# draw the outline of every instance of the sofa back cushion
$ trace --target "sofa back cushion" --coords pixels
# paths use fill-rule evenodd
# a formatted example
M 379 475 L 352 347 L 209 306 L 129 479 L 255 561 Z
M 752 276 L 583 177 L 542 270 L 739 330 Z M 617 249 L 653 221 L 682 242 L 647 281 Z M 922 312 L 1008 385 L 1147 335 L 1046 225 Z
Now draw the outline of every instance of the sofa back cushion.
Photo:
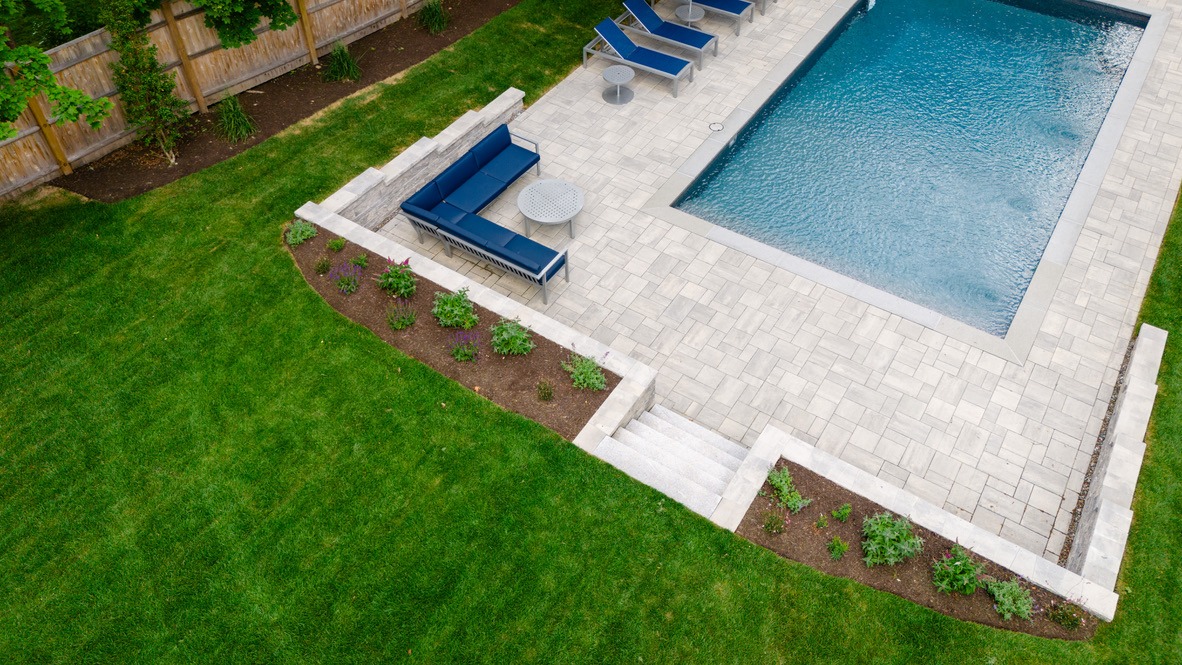
M 469 151 L 476 159 L 480 167 L 485 166 L 494 159 L 506 148 L 511 144 L 511 137 L 507 125 L 501 124 Z
M 435 182 L 438 186 L 443 198 L 445 198 L 468 180 L 474 174 L 478 171 L 479 165 L 471 153 L 467 153 L 436 177 Z
M 428 210 L 432 209 L 442 201 L 443 197 L 435 181 L 431 181 L 404 202 Z

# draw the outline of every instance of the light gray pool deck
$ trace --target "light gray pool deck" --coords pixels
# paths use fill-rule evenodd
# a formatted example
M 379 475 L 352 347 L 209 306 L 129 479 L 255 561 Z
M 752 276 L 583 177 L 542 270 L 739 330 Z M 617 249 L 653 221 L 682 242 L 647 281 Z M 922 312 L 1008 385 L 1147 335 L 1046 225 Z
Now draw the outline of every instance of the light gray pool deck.
M 562 228 L 542 228 L 533 238 L 554 248 L 571 248 L 571 280 L 557 284 L 547 307 L 538 289 L 458 254 L 447 258 L 438 242 L 419 243 L 407 221 L 397 216 L 381 232 L 638 360 L 657 368 L 657 401 L 749 447 L 770 424 L 1046 558 L 1058 558 L 1182 176 L 1182 19 L 1175 17 L 1182 0 L 1144 4 L 1173 12 L 1123 130 L 1115 140 L 1108 172 L 1097 174 L 1098 190 L 1061 270 L 1061 276 L 1039 287 L 1050 290 L 1046 314 L 1030 328 L 1033 340 L 1025 357 L 999 354 L 827 285 L 822 276 L 791 270 L 707 237 L 709 228 L 671 222 L 644 209 L 711 134 L 710 123 L 724 122 L 776 67 L 810 49 L 848 5 L 848 0 L 779 0 L 736 38 L 725 23 L 707 19 L 702 27 L 721 36 L 720 50 L 674 100 L 665 80 L 641 74 L 632 83 L 637 98 L 623 107 L 602 102 L 604 61 L 577 70 L 513 121 L 513 130 L 541 141 L 542 177 L 573 181 L 587 193 L 575 240 Z M 515 204 L 519 190 L 538 178 L 527 174 L 483 213 L 494 221 L 520 231 L 524 224 Z M 656 9 L 668 17 L 675 6 L 667 0 Z

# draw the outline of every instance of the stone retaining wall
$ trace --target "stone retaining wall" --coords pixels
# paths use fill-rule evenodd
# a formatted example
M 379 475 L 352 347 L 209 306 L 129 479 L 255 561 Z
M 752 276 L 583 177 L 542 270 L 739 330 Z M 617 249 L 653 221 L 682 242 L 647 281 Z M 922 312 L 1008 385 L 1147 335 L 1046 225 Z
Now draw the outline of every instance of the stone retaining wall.
M 1166 331 L 1146 324 L 1142 324 L 1106 438 L 1101 444 L 1096 464 L 1092 472 L 1090 488 L 1079 516 L 1070 554 L 1066 564 L 1068 569 L 1110 589 L 1115 587 L 1133 515 L 1131 508 L 1135 489 L 1146 447 L 1145 438 L 1157 391 L 1157 377 L 1167 337 Z

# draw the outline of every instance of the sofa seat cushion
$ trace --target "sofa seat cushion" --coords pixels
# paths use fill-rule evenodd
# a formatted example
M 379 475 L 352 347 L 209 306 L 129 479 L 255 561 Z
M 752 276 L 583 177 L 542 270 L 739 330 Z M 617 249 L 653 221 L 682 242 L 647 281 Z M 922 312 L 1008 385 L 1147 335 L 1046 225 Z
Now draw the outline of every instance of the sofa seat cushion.
M 489 162 L 481 167 L 479 171 L 505 183 L 511 183 L 540 161 L 540 157 L 537 153 L 512 143 L 503 150 Z
M 444 198 L 444 202 L 470 213 L 477 213 L 490 203 L 508 187 L 506 183 L 483 173 L 476 173 Z
M 436 206 L 431 211 L 439 219 L 447 222 L 453 224 L 457 223 L 470 213 L 444 202 Z
M 456 225 L 482 239 L 482 247 L 489 249 L 503 246 L 515 237 L 516 233 L 480 216 L 472 214 L 466 214 Z

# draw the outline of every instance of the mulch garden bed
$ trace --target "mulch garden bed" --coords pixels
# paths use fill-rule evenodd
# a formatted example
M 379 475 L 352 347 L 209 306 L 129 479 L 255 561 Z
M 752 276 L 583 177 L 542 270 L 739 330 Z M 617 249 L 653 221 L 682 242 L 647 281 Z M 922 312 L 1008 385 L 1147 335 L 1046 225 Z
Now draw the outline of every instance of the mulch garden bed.
M 606 370 L 607 388 L 601 391 L 575 389 L 560 363 L 571 355 L 570 351 L 541 336 L 533 335 L 536 347 L 525 356 L 499 356 L 490 347 L 490 330 L 502 317 L 478 305 L 474 306 L 480 322 L 466 333 L 476 333 L 480 353 L 476 362 L 458 362 L 449 353 L 459 330 L 441 328 L 431 314 L 435 292 L 449 292 L 419 275 L 415 294 L 407 303 L 416 313 L 416 323 L 401 331 L 392 331 L 387 322 L 387 312 L 396 300 L 378 287 L 374 280 L 389 265 L 385 259 L 348 241 L 340 253 L 327 249 L 327 243 L 338 236 L 318 228 L 318 235 L 289 250 L 308 283 L 335 309 L 348 318 L 365 326 L 391 345 L 501 406 L 550 428 L 568 440 L 573 440 L 620 381 L 620 377 Z M 363 269 L 359 290 L 349 295 L 343 295 L 327 275 L 316 274 L 315 263 L 326 256 L 336 267 L 361 254 L 368 255 L 368 265 Z M 545 402 L 539 398 L 537 386 L 544 380 L 553 387 L 553 399 Z
M 771 485 L 766 483 L 746 514 L 736 533 L 783 556 L 828 574 L 848 578 L 877 589 L 889 592 L 955 618 L 1042 637 L 1070 640 L 1088 640 L 1093 634 L 1100 620 L 1085 614 L 1083 626 L 1069 630 L 1050 620 L 1045 614 L 1052 604 L 1065 602 L 1054 594 L 1021 580 L 1022 586 L 1030 590 L 1034 603 L 1032 619 L 1028 621 L 1016 617 L 1008 621 L 1001 620 L 990 594 L 983 588 L 970 595 L 946 594 L 937 591 L 932 581 L 932 563 L 951 550 L 954 542 L 914 524 L 913 531 L 923 539 L 923 553 L 898 565 L 868 567 L 862 562 L 862 518 L 886 511 L 880 506 L 794 463 L 781 459 L 775 468 L 788 468 L 797 490 L 812 503 L 793 516 L 774 499 Z M 973 555 L 975 562 L 985 565 L 985 575 L 1004 581 L 1017 577 L 1013 572 Z M 831 560 L 827 546 L 835 535 L 849 544 L 849 549 L 839 561 Z M 784 517 L 785 525 L 781 534 L 771 534 L 763 528 L 769 512 Z M 830 514 L 846 503 L 852 504 L 852 514 L 844 524 Z M 828 525 L 821 529 L 816 523 L 821 514 L 827 518 Z
M 419 26 L 414 15 L 394 23 L 349 45 L 350 52 L 359 60 L 362 76 L 359 81 L 324 82 L 318 68 L 306 65 L 239 94 L 240 103 L 256 122 L 257 132 L 246 141 L 236 144 L 224 140 L 216 133 L 214 112 L 191 115 L 177 149 L 177 164 L 170 167 L 165 159 L 136 142 L 77 169 L 73 174 L 55 179 L 50 183 L 98 201 L 115 202 L 146 192 L 223 161 L 257 144 L 341 99 L 417 64 L 452 44 L 516 4 L 519 0 L 449 0 L 444 4 L 452 18 L 447 29 L 439 35 L 432 35 Z

